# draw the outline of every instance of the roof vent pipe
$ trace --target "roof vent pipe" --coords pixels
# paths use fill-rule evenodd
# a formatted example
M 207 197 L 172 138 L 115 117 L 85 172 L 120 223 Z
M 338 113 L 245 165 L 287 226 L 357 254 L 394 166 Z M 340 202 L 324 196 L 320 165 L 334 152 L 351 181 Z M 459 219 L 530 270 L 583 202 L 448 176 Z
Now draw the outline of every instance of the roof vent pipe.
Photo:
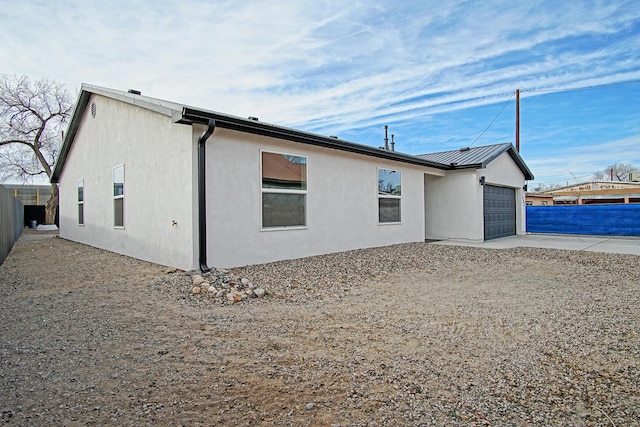
M 388 125 L 386 125 L 384 126 L 385 132 L 384 145 L 384 149 L 387 150 L 389 150 L 388 137 Z
M 395 151 L 395 145 L 394 138 L 394 134 L 392 134 L 391 137 L 391 151 Z
M 213 133 L 215 129 L 215 120 L 210 118 L 208 122 L 207 128 L 204 132 L 198 139 L 198 213 L 199 235 L 199 267 L 202 272 L 211 271 L 207 264 L 207 254 L 206 225 L 207 221 L 206 214 L 206 143 Z

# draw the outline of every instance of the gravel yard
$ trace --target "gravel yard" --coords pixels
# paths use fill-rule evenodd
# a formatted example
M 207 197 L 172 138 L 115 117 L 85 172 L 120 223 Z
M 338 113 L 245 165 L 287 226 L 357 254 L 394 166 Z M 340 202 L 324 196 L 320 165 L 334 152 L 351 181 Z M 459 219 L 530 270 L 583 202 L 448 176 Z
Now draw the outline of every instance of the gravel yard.
M 640 426 L 640 260 L 639 256 L 526 248 L 498 250 L 413 243 L 240 268 L 226 273 L 239 283 L 243 277 L 266 290 L 266 296 L 232 303 L 219 292 L 192 293 L 194 272 L 181 272 L 61 239 L 50 233 L 26 231 L 0 268 L 0 410 L 6 425 L 69 426 L 142 426 L 272 425 L 276 426 L 545 425 Z

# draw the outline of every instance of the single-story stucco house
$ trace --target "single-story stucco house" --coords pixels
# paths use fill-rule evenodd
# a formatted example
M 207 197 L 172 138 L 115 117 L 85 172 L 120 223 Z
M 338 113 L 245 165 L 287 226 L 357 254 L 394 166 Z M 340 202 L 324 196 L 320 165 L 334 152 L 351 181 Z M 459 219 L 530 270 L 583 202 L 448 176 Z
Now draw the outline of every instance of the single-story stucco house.
M 418 156 L 377 148 L 261 122 L 253 117 L 247 119 L 144 96 L 136 91 L 119 91 L 84 84 L 82 88 L 51 178 L 60 187 L 60 237 L 168 266 L 186 269 L 240 266 L 349 250 L 432 239 L 461 239 L 476 241 L 525 232 L 524 183 L 534 178 L 521 157 L 509 143 Z

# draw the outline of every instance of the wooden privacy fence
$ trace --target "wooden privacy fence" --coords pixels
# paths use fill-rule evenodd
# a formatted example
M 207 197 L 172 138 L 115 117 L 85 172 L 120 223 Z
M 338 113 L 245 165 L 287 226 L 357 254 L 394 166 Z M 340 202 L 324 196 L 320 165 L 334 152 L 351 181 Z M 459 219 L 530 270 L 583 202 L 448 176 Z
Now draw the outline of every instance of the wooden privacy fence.
M 14 198 L 11 192 L 0 184 L 0 264 L 2 263 L 21 234 L 24 226 L 24 210 L 23 205 L 18 199 Z
M 527 232 L 568 234 L 599 235 L 624 236 L 640 236 L 640 204 L 606 204 L 602 205 L 526 206 L 526 226 Z

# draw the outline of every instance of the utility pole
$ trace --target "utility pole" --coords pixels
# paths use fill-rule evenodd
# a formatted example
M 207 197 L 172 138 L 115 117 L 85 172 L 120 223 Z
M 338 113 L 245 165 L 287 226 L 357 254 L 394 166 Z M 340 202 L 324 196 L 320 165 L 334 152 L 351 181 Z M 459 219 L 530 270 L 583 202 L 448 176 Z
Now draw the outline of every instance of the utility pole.
M 520 90 L 518 89 L 517 88 L 515 92 L 516 96 L 516 119 L 515 138 L 516 150 L 519 154 L 520 150 Z

